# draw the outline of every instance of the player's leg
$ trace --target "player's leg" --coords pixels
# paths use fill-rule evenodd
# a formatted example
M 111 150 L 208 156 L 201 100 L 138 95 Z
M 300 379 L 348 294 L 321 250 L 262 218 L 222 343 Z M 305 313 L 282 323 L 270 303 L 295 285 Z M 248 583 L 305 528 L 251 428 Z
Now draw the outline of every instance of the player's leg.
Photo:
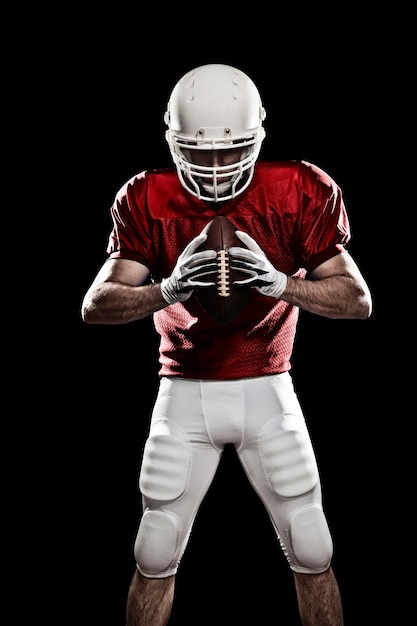
M 126 613 L 126 626 L 165 626 L 168 622 L 172 609 L 175 584 L 175 575 L 165 578 L 158 579 L 154 578 L 145 578 L 137 569 L 132 578 L 128 594 Z
M 340 594 L 333 572 L 330 566 L 333 553 L 333 543 L 322 505 L 321 486 L 316 459 L 300 405 L 293 389 L 291 376 L 281 375 L 250 380 L 245 383 L 245 401 L 246 411 L 245 438 L 237 452 L 249 479 L 265 505 L 295 578 L 299 610 L 304 626 L 340 626 L 343 622 Z
M 334 574 L 333 568 L 330 566 L 325 572 L 318 574 L 308 574 L 293 572 L 294 576 L 299 611 L 303 626 L 343 626 L 344 623 L 341 597 L 339 587 Z
M 143 513 L 136 538 L 134 552 L 138 571 L 134 573 L 128 595 L 127 608 L 127 626 L 161 626 L 167 623 L 172 607 L 176 572 L 188 541 L 194 519 L 201 502 L 211 483 L 220 459 L 221 449 L 214 447 L 207 433 L 202 413 L 199 383 L 182 379 L 162 379 L 152 416 L 150 431 L 145 445 L 139 481 L 143 500 Z

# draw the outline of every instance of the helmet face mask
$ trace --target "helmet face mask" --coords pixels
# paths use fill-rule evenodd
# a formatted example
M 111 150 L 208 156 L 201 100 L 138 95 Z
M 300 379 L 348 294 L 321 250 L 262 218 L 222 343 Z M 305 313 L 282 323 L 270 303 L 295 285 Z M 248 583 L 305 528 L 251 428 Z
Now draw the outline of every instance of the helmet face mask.
M 246 189 L 253 177 L 255 163 L 258 157 L 265 132 L 262 125 L 265 115 L 257 88 L 249 78 L 237 69 L 224 65 L 206 65 L 195 69 L 183 77 L 174 88 L 164 118 L 167 125 L 166 138 L 181 184 L 193 195 L 203 200 L 216 202 L 232 199 Z
M 235 148 L 226 148 L 221 150 L 214 148 L 203 150 L 198 146 L 189 146 L 182 148 L 177 142 L 172 145 L 172 153 L 174 162 L 177 167 L 178 174 L 181 182 L 189 192 L 203 200 L 217 201 L 230 199 L 245 189 L 250 181 L 250 176 L 256 157 L 254 150 L 254 143 L 251 142 L 243 147 Z

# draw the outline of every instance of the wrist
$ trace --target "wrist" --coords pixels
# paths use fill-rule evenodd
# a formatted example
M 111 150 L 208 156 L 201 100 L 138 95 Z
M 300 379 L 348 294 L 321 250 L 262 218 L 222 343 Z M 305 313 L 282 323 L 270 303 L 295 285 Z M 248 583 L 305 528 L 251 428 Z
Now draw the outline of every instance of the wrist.
M 163 278 L 160 284 L 161 293 L 163 298 L 169 305 L 174 304 L 176 301 L 177 303 L 177 299 L 174 289 L 173 289 L 169 279 L 167 278 Z
M 276 276 L 274 281 L 272 285 L 267 289 L 263 292 L 277 299 L 280 299 L 286 288 L 288 279 L 288 276 L 282 272 L 276 269 Z
M 276 297 L 279 299 L 284 292 L 287 286 L 288 280 L 288 276 L 282 272 L 278 271 L 279 279 L 279 284 Z

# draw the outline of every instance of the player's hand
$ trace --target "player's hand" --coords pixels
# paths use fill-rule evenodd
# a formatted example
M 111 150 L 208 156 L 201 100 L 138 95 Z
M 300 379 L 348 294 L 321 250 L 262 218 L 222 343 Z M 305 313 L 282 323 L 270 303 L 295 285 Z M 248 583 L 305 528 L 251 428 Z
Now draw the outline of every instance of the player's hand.
M 204 288 L 210 288 L 214 286 L 216 282 L 204 282 L 199 279 L 216 274 L 217 266 L 215 262 L 216 256 L 215 250 L 195 251 L 207 238 L 207 234 L 201 233 L 190 242 L 178 258 L 171 276 L 161 281 L 161 291 L 164 298 L 169 304 L 186 301 L 191 295 L 193 290 Z
M 232 247 L 228 250 L 231 257 L 231 268 L 247 274 L 249 278 L 242 280 L 234 281 L 234 285 L 243 287 L 248 286 L 255 287 L 260 293 L 279 299 L 285 289 L 287 282 L 287 275 L 276 269 L 271 263 L 263 251 L 254 239 L 246 233 L 240 231 L 236 231 L 236 235 L 248 248 Z

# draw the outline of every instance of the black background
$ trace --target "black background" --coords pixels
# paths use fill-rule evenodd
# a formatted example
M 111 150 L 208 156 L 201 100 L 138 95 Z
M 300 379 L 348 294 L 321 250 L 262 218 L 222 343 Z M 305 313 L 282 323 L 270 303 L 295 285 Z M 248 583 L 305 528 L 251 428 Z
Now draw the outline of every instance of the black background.
M 395 233 L 385 225 L 385 216 L 392 211 L 399 168 L 392 163 L 399 120 L 393 121 L 387 94 L 397 92 L 401 80 L 387 36 L 388 18 L 376 29 L 373 20 L 342 12 L 337 19 L 316 10 L 275 16 L 252 14 L 239 22 L 216 9 L 216 19 L 181 23 L 182 8 L 171 7 L 169 15 L 125 11 L 56 18 L 37 62 L 43 76 L 38 85 L 43 104 L 37 129 L 49 162 L 40 186 L 51 213 L 39 227 L 50 231 L 43 314 L 48 327 L 39 343 L 44 346 L 49 378 L 34 392 L 45 418 L 33 428 L 44 442 L 36 462 L 38 480 L 36 516 L 40 529 L 36 544 L 47 571 L 39 601 L 52 601 L 62 618 L 78 624 L 123 626 L 127 590 L 134 567 L 133 546 L 141 507 L 136 478 L 157 384 L 157 340 L 150 319 L 119 327 L 89 327 L 80 320 L 81 299 L 104 259 L 110 223 L 109 207 L 118 188 L 138 170 L 172 164 L 164 137 L 163 115 L 170 90 L 185 72 L 202 63 L 219 62 L 233 64 L 249 74 L 260 89 L 267 113 L 264 159 L 307 159 L 325 169 L 343 189 L 352 228 L 350 251 L 366 277 L 374 298 L 374 313 L 369 321 L 327 320 L 302 312 L 293 359 L 293 375 L 317 451 L 323 482 L 324 502 L 335 543 L 334 565 L 344 601 L 347 626 L 379 622 L 376 617 L 391 598 L 385 572 L 392 547 L 380 535 L 386 527 L 387 441 L 392 442 L 392 371 L 398 367 L 396 349 L 387 336 L 387 319 L 394 306 L 386 300 L 387 283 L 392 287 L 389 263 Z M 258 624 L 299 625 L 291 574 L 259 501 L 248 486 L 232 450 L 228 449 L 200 513 L 178 575 L 172 625 L 245 624 L 251 614 Z

